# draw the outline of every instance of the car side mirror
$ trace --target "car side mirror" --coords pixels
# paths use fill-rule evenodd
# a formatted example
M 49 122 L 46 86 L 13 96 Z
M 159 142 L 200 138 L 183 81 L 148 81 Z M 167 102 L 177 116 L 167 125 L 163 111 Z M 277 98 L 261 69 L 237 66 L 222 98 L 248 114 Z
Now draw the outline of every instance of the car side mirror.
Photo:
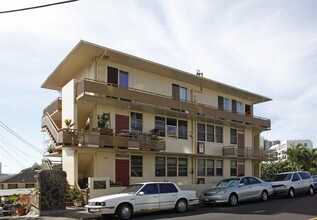
M 245 185 L 245 183 L 239 183 L 238 187 L 239 186 L 240 187 Z
M 140 196 L 142 196 L 146 194 L 142 191 L 137 194 Z

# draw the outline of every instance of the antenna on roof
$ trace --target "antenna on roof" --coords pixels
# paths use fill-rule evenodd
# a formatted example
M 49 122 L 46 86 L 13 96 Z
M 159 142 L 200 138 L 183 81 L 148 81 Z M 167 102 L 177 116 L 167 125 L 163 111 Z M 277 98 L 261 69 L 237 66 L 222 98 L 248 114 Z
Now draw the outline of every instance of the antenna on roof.
M 197 71 L 196 75 L 199 76 L 203 77 L 203 72 L 199 72 L 201 71 L 197 69 Z

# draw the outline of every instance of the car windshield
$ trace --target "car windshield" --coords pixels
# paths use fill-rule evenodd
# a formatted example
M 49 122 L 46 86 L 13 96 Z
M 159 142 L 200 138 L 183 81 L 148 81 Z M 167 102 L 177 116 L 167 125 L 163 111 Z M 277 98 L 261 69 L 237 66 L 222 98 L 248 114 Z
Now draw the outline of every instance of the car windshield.
M 126 188 L 122 191 L 121 192 L 121 193 L 125 193 L 134 194 L 144 185 L 142 184 L 136 184 L 132 185 Z
M 291 179 L 292 174 L 290 173 L 287 173 L 283 174 L 277 174 L 271 177 L 269 181 L 271 182 L 282 181 L 287 181 Z
M 239 179 L 225 179 L 221 181 L 215 186 L 218 187 L 233 187 L 237 185 L 239 181 Z

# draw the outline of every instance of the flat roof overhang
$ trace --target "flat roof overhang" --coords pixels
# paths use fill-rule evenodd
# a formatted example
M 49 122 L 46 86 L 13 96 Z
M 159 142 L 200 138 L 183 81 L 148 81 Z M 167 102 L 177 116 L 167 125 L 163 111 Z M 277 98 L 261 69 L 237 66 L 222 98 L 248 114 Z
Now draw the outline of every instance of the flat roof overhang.
M 94 58 L 99 59 L 105 59 L 115 63 L 126 65 L 135 68 L 180 81 L 192 84 L 223 93 L 249 100 L 255 104 L 270 101 L 273 99 L 260 95 L 241 89 L 193 74 L 147 60 L 131 55 L 104 47 L 85 41 L 81 40 L 48 77 L 42 85 L 41 87 L 54 90 L 60 90 L 84 68 L 88 66 L 92 63 Z

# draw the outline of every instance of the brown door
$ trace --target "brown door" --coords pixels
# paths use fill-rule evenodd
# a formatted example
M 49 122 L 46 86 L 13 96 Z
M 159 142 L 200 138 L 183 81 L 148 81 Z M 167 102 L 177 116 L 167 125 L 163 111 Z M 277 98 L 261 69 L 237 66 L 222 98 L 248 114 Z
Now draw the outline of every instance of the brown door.
M 124 130 L 128 131 L 129 129 L 129 116 L 121 115 L 116 114 L 115 117 L 115 119 L 116 133 L 120 133 L 124 131 Z
M 238 165 L 237 169 L 238 167 L 238 176 L 244 176 L 245 174 L 245 166 L 244 162 L 238 162 L 237 167 Z
M 238 156 L 240 157 L 244 157 L 245 155 L 245 137 L 244 133 L 239 133 L 238 131 Z
M 129 160 L 117 159 L 116 160 L 116 165 L 115 170 L 116 168 L 116 183 L 122 183 L 123 186 L 129 186 Z

